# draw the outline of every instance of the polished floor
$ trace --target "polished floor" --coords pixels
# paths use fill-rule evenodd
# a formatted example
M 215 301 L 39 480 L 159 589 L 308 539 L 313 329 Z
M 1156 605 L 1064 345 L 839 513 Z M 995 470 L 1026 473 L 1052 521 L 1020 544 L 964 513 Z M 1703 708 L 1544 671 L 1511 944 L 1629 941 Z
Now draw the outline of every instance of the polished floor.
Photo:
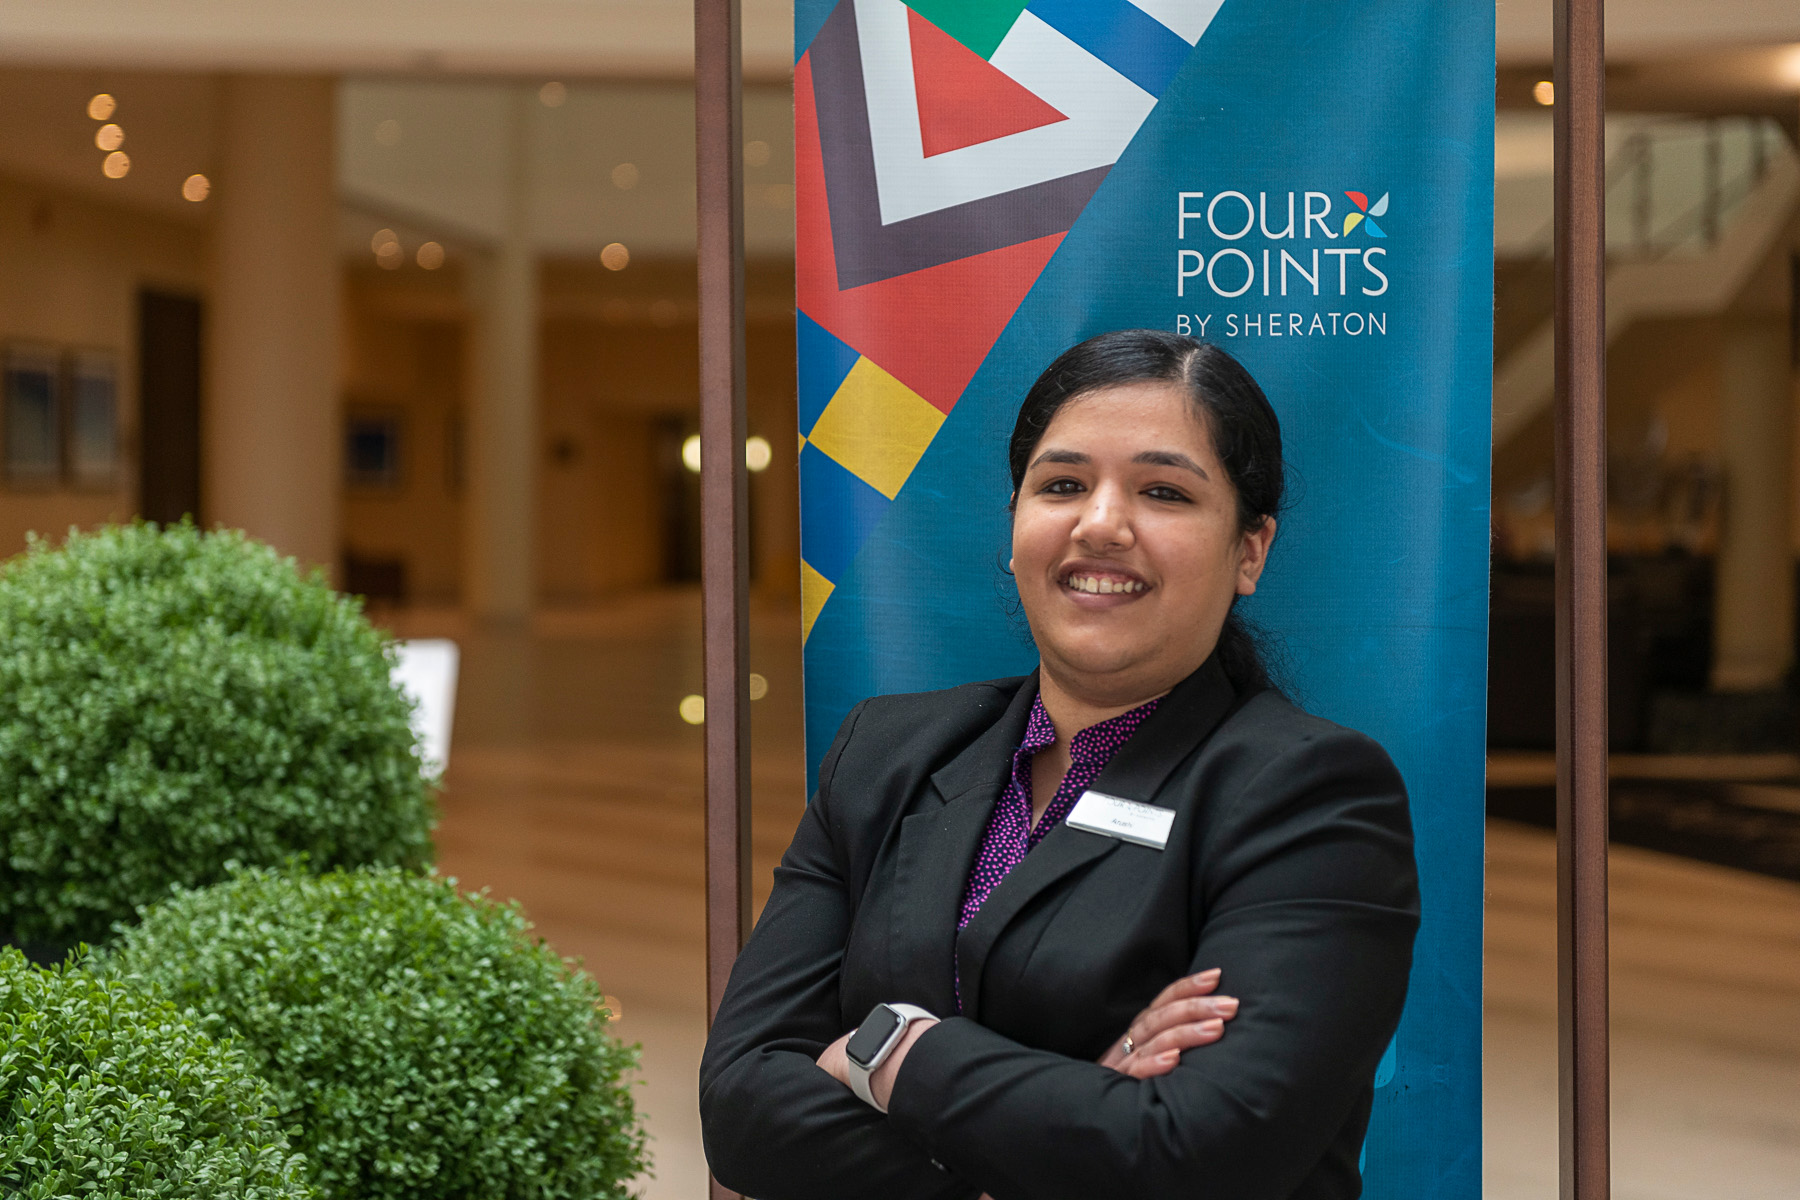
M 693 1081 L 704 1033 L 703 898 L 700 731 L 679 719 L 679 700 L 700 690 L 697 596 L 687 593 L 640 597 L 593 612 L 542 615 L 529 632 L 475 631 L 454 614 L 415 612 L 389 618 L 397 633 L 455 636 L 464 647 L 464 668 L 439 838 L 441 867 L 470 887 L 521 900 L 551 945 L 583 962 L 623 1010 L 618 1032 L 644 1047 L 638 1097 L 652 1132 L 655 1175 L 641 1184 L 646 1200 L 696 1200 L 706 1194 Z M 1613 853 L 1614 1195 L 1620 1200 L 1800 1200 L 1800 884 L 1629 846 Z M 1525 824 L 1494 820 L 1489 825 L 1485 1089 L 1485 1193 L 1489 1200 L 1551 1200 L 1557 1192 L 1554 845 L 1548 833 Z M 753 706 L 757 902 L 804 803 L 799 659 L 793 612 L 774 609 L 753 614 L 751 666 L 769 680 L 768 695 Z

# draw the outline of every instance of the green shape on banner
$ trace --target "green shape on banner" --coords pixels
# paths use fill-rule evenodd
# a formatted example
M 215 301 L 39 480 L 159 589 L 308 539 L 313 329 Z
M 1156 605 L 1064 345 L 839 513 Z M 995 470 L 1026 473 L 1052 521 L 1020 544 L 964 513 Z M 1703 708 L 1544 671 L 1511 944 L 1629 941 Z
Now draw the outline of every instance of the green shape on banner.
M 1027 5 L 1028 0 L 910 0 L 909 7 L 984 59 L 989 59 Z

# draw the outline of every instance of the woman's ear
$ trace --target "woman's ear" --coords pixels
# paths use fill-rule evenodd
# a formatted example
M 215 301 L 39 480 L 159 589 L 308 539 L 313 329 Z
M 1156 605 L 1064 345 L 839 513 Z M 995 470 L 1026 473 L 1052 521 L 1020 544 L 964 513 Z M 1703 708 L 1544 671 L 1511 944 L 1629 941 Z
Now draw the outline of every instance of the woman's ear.
M 1255 592 L 1257 584 L 1266 565 L 1268 553 L 1275 536 L 1277 523 L 1273 516 L 1266 516 L 1259 527 L 1242 535 L 1235 592 L 1239 595 L 1250 595 Z

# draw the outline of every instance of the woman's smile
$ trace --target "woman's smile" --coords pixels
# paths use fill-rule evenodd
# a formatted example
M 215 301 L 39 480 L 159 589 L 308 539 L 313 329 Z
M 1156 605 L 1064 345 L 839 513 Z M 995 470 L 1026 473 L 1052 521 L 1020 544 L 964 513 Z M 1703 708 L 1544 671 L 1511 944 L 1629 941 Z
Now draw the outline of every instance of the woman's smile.
M 1065 568 L 1061 574 L 1061 587 L 1070 594 L 1070 599 L 1087 607 L 1113 607 L 1141 598 L 1152 586 L 1136 573 L 1120 566 L 1076 563 Z

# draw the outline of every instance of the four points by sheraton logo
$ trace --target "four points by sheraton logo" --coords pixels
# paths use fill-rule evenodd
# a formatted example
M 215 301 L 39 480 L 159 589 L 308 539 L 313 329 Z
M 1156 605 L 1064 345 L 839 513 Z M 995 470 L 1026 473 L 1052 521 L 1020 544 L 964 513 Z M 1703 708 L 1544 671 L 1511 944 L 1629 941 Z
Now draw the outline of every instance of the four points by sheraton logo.
M 1176 192 L 1176 298 L 1193 304 L 1207 298 L 1237 302 L 1230 311 L 1178 313 L 1176 330 L 1205 337 L 1215 315 L 1214 336 L 1237 337 L 1385 335 L 1388 312 L 1366 307 L 1367 299 L 1384 296 L 1390 291 L 1388 217 L 1392 193 L 1382 192 L 1375 200 L 1363 189 L 1332 192 L 1297 189 L 1279 192 L 1229 190 Z M 1281 299 L 1281 311 L 1273 311 L 1262 299 Z M 1288 311 L 1286 305 L 1300 305 L 1302 311 Z

